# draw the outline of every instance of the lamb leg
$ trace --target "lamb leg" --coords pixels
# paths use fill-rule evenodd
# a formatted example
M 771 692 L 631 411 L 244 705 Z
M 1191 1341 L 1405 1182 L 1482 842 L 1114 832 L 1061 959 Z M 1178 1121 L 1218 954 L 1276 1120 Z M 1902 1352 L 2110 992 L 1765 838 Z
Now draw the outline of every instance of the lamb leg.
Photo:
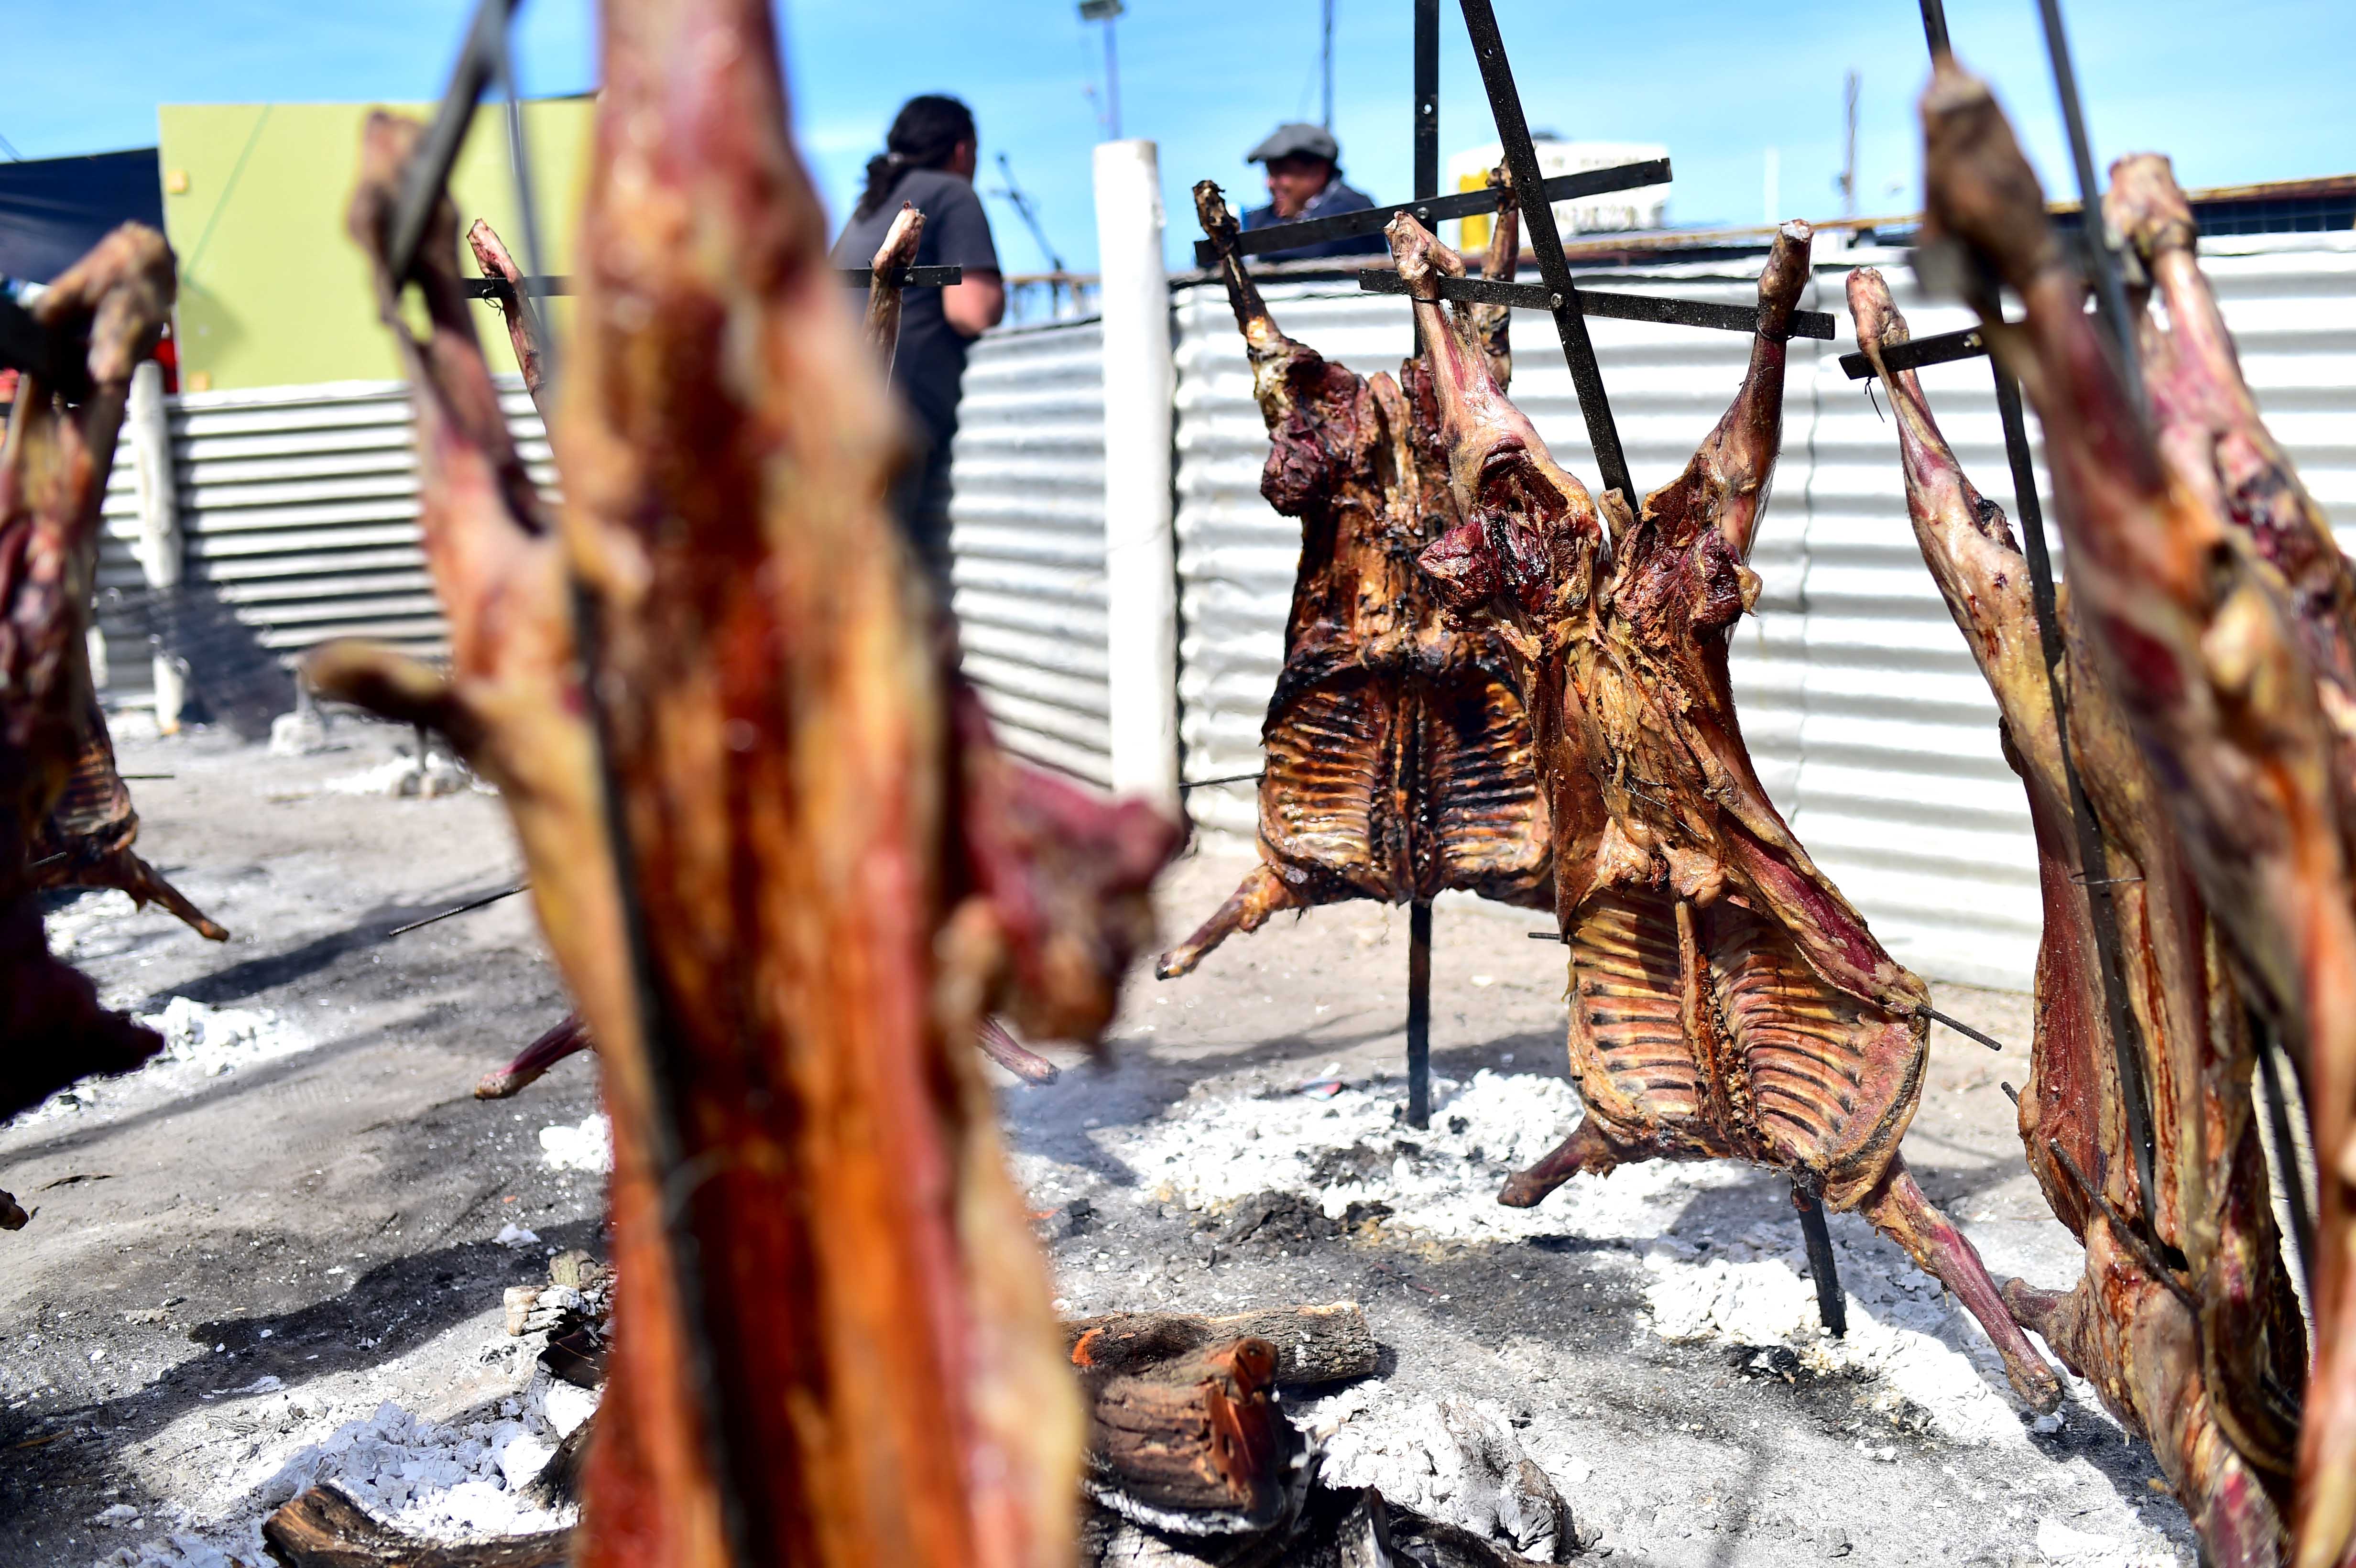
M 901 322 L 905 284 L 883 281 L 890 272 L 914 265 L 925 222 L 924 215 L 911 203 L 904 203 L 874 255 L 863 330 L 868 342 L 887 379 L 893 368 Z
M 1233 933 L 1256 932 L 1270 915 L 1282 910 L 1306 908 L 1306 903 L 1270 866 L 1263 864 L 1255 867 L 1211 918 L 1186 940 L 1164 954 L 1155 968 L 1159 978 L 1171 979 L 1191 973 L 1209 951 Z
M 509 1098 L 541 1078 L 559 1061 L 594 1044 L 579 1012 L 571 1013 L 536 1039 L 505 1066 L 484 1076 L 476 1085 L 472 1096 L 484 1100 Z
M 545 421 L 549 411 L 543 401 L 544 369 L 539 335 L 540 315 L 525 297 L 523 273 L 488 221 L 477 219 L 468 230 L 466 239 L 483 276 L 504 284 L 504 288 L 493 295 L 493 304 L 499 310 L 509 333 L 511 346 L 529 396 Z
M 1514 1172 L 1499 1193 L 1499 1203 L 1515 1208 L 1532 1208 L 1573 1177 L 1581 1174 L 1604 1175 L 1631 1159 L 1644 1157 L 1624 1153 L 1592 1116 L 1584 1119 L 1558 1147 L 1525 1169 Z
M 1901 1157 L 1893 1155 L 1882 1183 L 1859 1207 L 1859 1211 L 1960 1299 L 1989 1336 L 2002 1358 L 2013 1387 L 2033 1408 L 2048 1412 L 2058 1406 L 2062 1390 L 2058 1376 L 2029 1343 L 1988 1275 L 1972 1243 L 1923 1194 Z

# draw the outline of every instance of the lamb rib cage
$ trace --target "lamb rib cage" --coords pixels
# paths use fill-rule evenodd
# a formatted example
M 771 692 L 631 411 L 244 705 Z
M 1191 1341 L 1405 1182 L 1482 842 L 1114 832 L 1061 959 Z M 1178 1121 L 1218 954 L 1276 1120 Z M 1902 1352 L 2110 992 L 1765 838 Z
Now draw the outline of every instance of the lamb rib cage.
M 1198 215 L 1214 246 L 1252 367 L 1256 397 L 1272 439 L 1260 489 L 1278 512 L 1302 520 L 1301 556 L 1285 635 L 1285 658 L 1262 731 L 1267 759 L 1258 793 L 1260 862 L 1214 916 L 1161 962 L 1162 978 L 1185 975 L 1230 933 L 1255 931 L 1272 912 L 1362 898 L 1394 903 L 1427 901 L 1444 889 L 1461 889 L 1526 907 L 1546 907 L 1549 873 L 1546 812 L 1531 763 L 1528 724 L 1497 645 L 1484 632 L 1447 624 L 1414 565 L 1415 555 L 1453 522 L 1436 403 L 1419 361 L 1364 379 L 1282 334 L 1235 251 L 1237 227 L 1213 182 L 1195 187 Z M 1510 205 L 1501 213 L 1489 264 L 1494 275 L 1510 275 L 1519 231 Z M 1510 368 L 1505 311 L 1483 317 L 1483 343 L 1502 375 Z
M 1747 556 L 1780 446 L 1784 337 L 1808 272 L 1809 229 L 1795 223 L 1781 231 L 1760 281 L 1761 324 L 1740 391 L 1681 476 L 1650 495 L 1635 517 L 1607 493 L 1603 514 L 1496 385 L 1464 311 L 1440 312 L 1436 276 L 1462 274 L 1462 262 L 1408 216 L 1392 223 L 1391 246 L 1411 290 L 1440 401 L 1461 521 L 1420 559 L 1451 611 L 1488 622 L 1505 646 L 1535 731 L 1537 766 L 1549 796 L 1558 923 L 1570 954 L 1570 1062 L 1588 1115 L 1558 1149 L 1507 1183 L 1504 1202 L 1533 1205 L 1570 1176 L 1648 1158 L 1739 1158 L 1782 1171 L 1832 1209 L 1859 1210 L 1960 1297 L 1991 1336 L 2022 1396 L 2041 1408 L 2059 1401 L 2059 1381 L 2016 1326 L 1968 1242 L 1925 1199 L 1897 1150 L 1919 1094 L 1926 1053 L 1926 988 L 1882 951 L 1852 908 L 1814 866 L 1764 795 L 1743 746 L 1728 681 L 1726 630 L 1756 598 Z

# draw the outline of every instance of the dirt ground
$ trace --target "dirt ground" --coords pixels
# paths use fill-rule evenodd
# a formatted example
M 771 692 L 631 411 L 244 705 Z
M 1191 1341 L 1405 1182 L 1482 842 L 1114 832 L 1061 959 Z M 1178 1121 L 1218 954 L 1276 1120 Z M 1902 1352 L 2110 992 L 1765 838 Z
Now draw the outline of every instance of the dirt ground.
M 1652 1168 L 1580 1181 L 1524 1215 L 1485 1199 L 1566 1098 L 1560 947 L 1525 939 L 1537 915 L 1444 903 L 1436 919 L 1433 1043 L 1441 1099 L 1430 1133 L 1397 1123 L 1406 955 L 1405 912 L 1346 904 L 1230 942 L 1185 981 L 1134 976 L 1109 1055 L 1035 1090 L 1003 1082 L 1010 1145 L 1050 1246 L 1068 1311 L 1359 1300 L 1385 1348 L 1378 1377 L 1302 1407 L 1337 1471 L 1408 1490 L 1447 1487 L 1419 1442 L 1433 1400 L 1469 1400 L 1511 1433 L 1562 1488 L 1587 1549 L 1616 1564 L 2190 1563 L 2190 1536 L 2140 1442 L 2127 1442 L 2079 1384 L 2060 1420 L 2027 1422 L 1965 1318 L 1851 1217 L 1835 1217 L 1852 1328 L 1837 1347 L 1794 1316 L 1807 1295 L 1785 1186 L 1733 1168 Z M 123 726 L 123 769 L 172 776 L 136 784 L 145 852 L 236 934 L 218 947 L 110 892 L 62 903 L 50 924 L 113 1005 L 158 1013 L 174 998 L 266 1015 L 274 1044 L 246 1060 L 154 1069 L 0 1127 L 0 1182 L 36 1214 L 0 1255 L 0 1563 L 215 1563 L 177 1531 L 234 1545 L 272 1495 L 282 1463 L 389 1402 L 432 1422 L 515 1414 L 530 1380 L 498 1328 L 502 1288 L 541 1280 L 557 1248 L 599 1247 L 600 1179 L 550 1165 L 540 1135 L 594 1112 L 593 1070 L 579 1059 L 509 1103 L 473 1102 L 470 1084 L 566 1008 L 520 899 L 392 939 L 394 925 L 514 880 L 518 866 L 495 798 L 389 799 L 330 788 L 384 763 L 404 732 L 339 726 L 344 749 L 288 760 L 209 732 L 162 741 Z M 2026 1074 L 2020 1043 L 1998 1054 L 1937 1029 L 1928 1089 L 1905 1149 L 1926 1190 L 1965 1227 L 1995 1273 L 2065 1285 L 2076 1255 L 2026 1174 L 1999 1082 Z M 1181 934 L 1224 897 L 1246 862 L 1232 852 L 1191 857 L 1165 883 L 1164 933 Z M 1940 987 L 1939 1006 L 2008 1040 L 2026 1041 L 2025 997 Z

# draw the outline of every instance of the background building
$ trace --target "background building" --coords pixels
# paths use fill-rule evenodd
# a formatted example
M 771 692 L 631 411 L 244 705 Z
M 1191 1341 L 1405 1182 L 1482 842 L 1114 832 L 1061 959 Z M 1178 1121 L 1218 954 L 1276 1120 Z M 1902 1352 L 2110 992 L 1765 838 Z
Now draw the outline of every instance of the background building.
M 362 258 L 346 231 L 346 209 L 354 184 L 361 128 L 372 103 L 260 103 L 160 106 L 158 112 L 163 219 L 182 270 L 177 318 L 182 389 L 190 392 L 391 379 L 397 374 L 392 348 L 380 323 Z M 524 111 L 548 271 L 569 272 L 586 168 L 593 101 L 586 97 L 527 101 Z M 520 220 L 514 197 L 504 107 L 493 102 L 480 109 L 450 181 L 463 227 L 487 218 L 522 260 Z M 496 312 L 485 305 L 479 321 L 495 367 L 511 364 Z M 385 106 L 426 118 L 430 105 Z

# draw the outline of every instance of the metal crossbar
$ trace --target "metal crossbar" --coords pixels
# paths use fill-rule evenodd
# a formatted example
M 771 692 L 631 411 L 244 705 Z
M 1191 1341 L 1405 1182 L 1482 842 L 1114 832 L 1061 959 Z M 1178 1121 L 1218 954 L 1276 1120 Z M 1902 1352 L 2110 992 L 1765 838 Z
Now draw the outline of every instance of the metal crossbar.
M 904 287 L 943 287 L 962 282 L 963 267 L 956 265 L 903 267 L 889 272 L 884 283 Z M 570 274 L 530 275 L 522 280 L 523 292 L 532 296 L 566 296 L 578 293 L 576 280 Z M 494 300 L 507 296 L 511 287 L 503 278 L 474 277 L 462 280 L 465 294 L 476 300 Z M 872 267 L 845 267 L 836 269 L 847 285 L 870 288 L 875 283 Z
M 1891 374 L 1985 356 L 1988 352 L 1981 326 L 1915 339 L 1882 349 L 1882 361 Z M 1838 364 L 1850 379 L 1870 379 L 1879 373 L 1862 349 L 1842 356 Z
M 1478 190 L 1419 197 L 1410 201 L 1239 232 L 1236 248 L 1239 255 L 1263 254 L 1329 240 L 1380 233 L 1398 214 L 1410 214 L 1429 228 L 1438 222 L 1496 211 L 1506 197 L 1506 193 L 1486 187 Z M 1670 160 L 1665 158 L 1563 175 L 1544 182 L 1547 201 L 1558 201 L 1665 183 L 1672 178 Z M 1194 242 L 1196 265 L 1206 270 L 1218 264 L 1217 250 L 1207 239 Z
M 1579 295 L 1585 315 L 1751 334 L 1758 330 L 1759 308 L 1668 297 L 1584 290 Z M 1543 284 L 1528 284 L 1470 277 L 1438 279 L 1440 298 L 1471 304 L 1491 304 L 1552 312 L 1560 303 L 1555 292 Z M 1836 337 L 1837 319 L 1826 312 L 1794 311 L 1790 330 L 1793 336 L 1831 341 Z M 1370 269 L 1358 273 L 1359 288 L 1367 293 L 1405 296 L 1411 291 L 1397 272 Z

